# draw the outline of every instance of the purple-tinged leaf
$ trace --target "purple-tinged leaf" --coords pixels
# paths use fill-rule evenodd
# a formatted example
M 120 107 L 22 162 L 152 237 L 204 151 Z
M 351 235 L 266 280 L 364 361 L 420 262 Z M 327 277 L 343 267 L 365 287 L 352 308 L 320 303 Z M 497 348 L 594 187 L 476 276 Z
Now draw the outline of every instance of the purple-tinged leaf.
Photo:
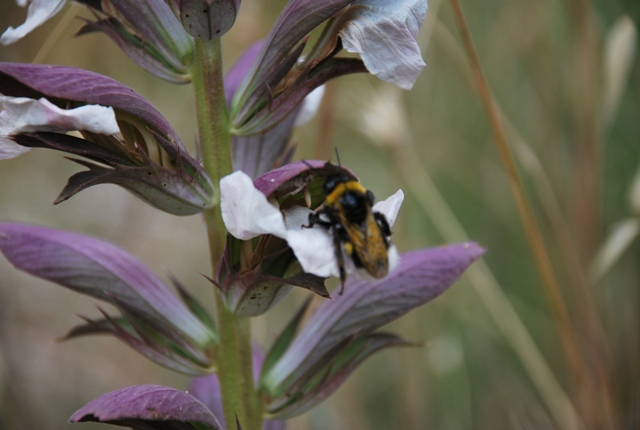
M 135 333 L 135 331 L 128 320 L 124 317 L 106 318 L 95 320 L 80 315 L 78 316 L 86 322 L 75 326 L 59 339 L 59 341 L 64 341 L 86 336 L 101 335 L 110 335 L 114 334 L 114 325 L 115 325 L 128 332 Z
M 20 97 L 39 98 L 43 96 L 54 103 L 58 100 L 65 101 L 73 101 L 83 104 L 92 104 L 112 107 L 119 111 L 126 113 L 140 120 L 159 135 L 167 137 L 175 145 L 182 148 L 182 144 L 178 136 L 168 122 L 152 104 L 128 87 L 112 79 L 97 73 L 71 67 L 34 64 L 8 63 L 0 63 L 0 93 L 9 96 Z
M 257 177 L 285 163 L 286 156 L 292 131 L 297 120 L 298 112 L 294 111 L 279 124 L 268 131 L 252 135 L 234 135 L 232 145 L 232 158 L 234 170 L 241 170 L 253 178 Z M 260 41 L 250 46 L 237 60 L 232 67 L 225 75 L 225 95 L 229 106 L 236 91 L 262 47 L 264 42 Z
M 204 326 L 170 290 L 167 286 L 144 265 L 128 253 L 104 241 L 74 233 L 19 223 L 3 222 L 0 225 L 0 250 L 15 267 L 28 273 L 51 281 L 76 291 L 113 304 L 115 299 L 142 314 L 149 320 L 163 326 L 172 326 L 197 345 L 208 346 L 216 336 Z
M 226 427 L 221 395 L 219 379 L 216 374 L 211 374 L 192 378 L 186 391 L 204 404 L 218 419 L 222 428 Z
M 212 206 L 211 196 L 203 191 L 194 181 L 187 177 L 181 177 L 175 172 L 160 166 L 151 164 L 144 166 L 129 166 L 115 165 L 113 169 L 100 166 L 96 164 L 80 160 L 72 159 L 74 161 L 90 169 L 79 173 L 70 177 L 67 184 L 53 204 L 58 204 L 68 199 L 77 193 L 92 186 L 107 183 L 118 184 L 152 206 L 171 214 L 181 216 L 194 215 Z
M 324 86 L 320 86 L 306 95 L 303 100 L 298 104 L 293 103 L 289 105 L 293 109 L 287 111 L 281 110 L 270 117 L 268 121 L 262 123 L 258 133 L 246 135 L 234 135 L 232 145 L 234 170 L 241 170 L 253 178 L 259 176 L 288 163 L 291 151 L 295 149 L 295 145 L 291 145 L 290 141 L 294 127 L 300 126 L 309 121 L 315 114 L 318 109 L 324 93 Z M 265 107 L 257 116 L 263 119 L 263 114 L 271 109 Z M 272 121 L 277 124 L 274 127 Z
M 257 58 L 237 92 L 232 105 L 232 118 L 234 126 L 239 128 L 249 117 L 254 111 L 246 110 L 247 102 L 254 92 L 260 93 L 258 99 L 269 90 L 267 86 L 269 79 L 281 66 L 295 49 L 311 31 L 354 0 L 291 0 L 287 5 L 272 28 Z M 279 82 L 270 82 L 272 88 Z M 239 110 L 243 110 L 243 115 L 238 115 Z
M 229 31 L 233 25 L 240 7 L 240 0 L 173 0 L 179 11 L 180 19 L 186 31 L 192 36 L 197 39 L 210 40 L 215 39 L 220 37 Z
M 140 322 L 137 322 L 130 314 L 125 317 L 110 317 L 104 310 L 100 309 L 104 318 L 95 320 L 80 316 L 86 323 L 74 327 L 64 336 L 59 341 L 64 341 L 86 336 L 99 335 L 112 335 L 135 350 L 146 358 L 168 369 L 191 376 L 209 375 L 212 370 L 211 363 L 199 364 L 184 351 L 180 350 L 179 346 L 168 342 L 163 338 L 163 334 L 159 333 Z M 199 351 L 197 355 L 202 355 Z
M 272 345 L 264 359 L 264 364 L 262 368 L 262 374 L 268 374 L 273 366 L 277 363 L 280 358 L 288 348 L 295 336 L 298 332 L 303 318 L 312 300 L 307 299 L 279 335 Z
M 252 67 L 235 94 L 231 109 L 231 120 L 237 135 L 251 135 L 269 130 L 290 114 L 311 91 L 331 79 L 347 74 L 367 71 L 380 78 L 406 89 L 411 88 L 424 65 L 416 39 L 417 33 L 426 18 L 427 0 L 371 0 L 310 2 L 306 0 L 292 0 L 286 7 L 271 31 Z M 304 58 L 299 55 L 308 33 L 324 21 L 328 21 L 324 31 L 312 49 Z M 342 49 L 359 54 L 360 58 L 335 57 Z
M 18 135 L 12 136 L 12 140 L 21 146 L 29 148 L 46 148 L 81 156 L 101 163 L 105 163 L 125 165 L 134 165 L 131 161 L 131 150 L 125 146 L 115 146 L 108 149 L 93 142 L 70 135 L 60 133 L 46 132 L 38 132 L 34 133 L 23 133 Z
M 266 405 L 269 413 L 281 419 L 287 419 L 305 412 L 327 399 L 348 377 L 362 362 L 377 352 L 388 348 L 402 346 L 411 346 L 414 345 L 392 334 L 380 333 L 373 333 L 366 336 L 358 337 L 339 350 L 337 355 L 333 357 L 327 357 L 327 363 L 319 369 L 312 369 L 307 377 L 302 380 L 308 382 L 299 387 L 291 387 L 286 394 L 277 399 L 272 404 Z M 297 393 L 301 396 L 292 396 L 288 393 Z
M 166 60 L 148 52 L 149 47 L 133 38 L 126 28 L 117 20 L 113 18 L 108 18 L 93 22 L 89 22 L 84 25 L 77 34 L 80 35 L 89 34 L 95 32 L 101 32 L 105 34 L 114 41 L 119 48 L 135 63 L 150 73 L 159 78 L 175 84 L 181 84 L 190 82 L 190 78 L 185 67 L 176 68 L 168 64 Z M 132 40 L 138 42 L 133 44 Z
M 281 62 L 276 65 L 273 69 L 255 89 L 244 102 L 244 104 L 235 111 L 236 99 L 232 99 L 232 107 L 231 122 L 235 129 L 235 133 L 241 135 L 252 134 L 247 130 L 245 125 L 248 119 L 252 117 L 263 108 L 271 103 L 273 99 L 277 97 L 281 91 L 281 87 L 279 85 L 297 63 L 306 45 L 304 41 Z M 270 126 L 274 126 L 276 122 L 269 122 Z M 262 129 L 270 128 L 265 125 Z
M 89 22 L 82 28 L 78 34 L 85 34 L 96 31 L 104 32 L 108 36 L 137 64 L 154 75 L 173 83 L 185 83 L 191 81 L 188 72 L 193 59 L 194 41 L 185 30 L 169 6 L 165 1 L 147 0 L 130 1 L 126 0 L 111 0 L 101 3 L 89 0 L 76 0 L 101 14 L 108 16 L 95 22 Z
M 262 430 L 286 430 L 287 426 L 286 421 L 282 420 L 265 420 L 264 422 L 263 420 Z
M 205 326 L 209 328 L 212 333 L 216 332 L 215 324 L 213 320 L 206 310 L 195 297 L 191 295 L 183 285 L 172 274 L 168 274 L 169 278 L 178 292 L 181 299 L 187 306 L 190 310 Z
M 256 133 L 267 131 L 277 125 L 298 108 L 305 98 L 314 90 L 334 78 L 353 73 L 362 73 L 367 71 L 362 61 L 354 58 L 332 58 L 327 60 L 310 74 L 304 73 L 297 74 L 296 79 L 292 78 L 290 82 L 277 97 L 270 101 L 253 116 L 242 124 L 237 133 L 249 135 Z
M 188 372 L 191 374 L 199 374 L 208 373 L 212 367 L 212 362 L 209 347 L 214 343 L 218 343 L 218 339 L 212 331 L 212 337 L 210 343 L 204 347 L 195 345 L 194 342 L 182 335 L 174 326 L 156 321 L 143 312 L 142 312 L 115 297 L 112 299 L 115 306 L 119 309 L 121 313 L 127 317 L 131 327 L 135 330 L 138 337 L 144 341 L 150 346 L 154 347 L 163 352 L 166 350 L 172 353 L 178 352 L 192 363 L 195 364 L 193 372 Z M 106 318 L 106 313 L 102 313 Z M 125 330 L 128 326 L 124 326 Z
M 189 394 L 174 388 L 156 385 L 138 385 L 110 392 L 95 399 L 76 412 L 69 420 L 74 423 L 83 422 L 98 422 L 129 427 L 142 430 L 196 430 L 204 428 L 214 430 L 222 430 L 217 418 L 205 405 Z
M 212 207 L 214 203 L 214 186 L 197 160 L 191 157 L 182 145 L 177 135 L 166 120 L 149 102 L 125 86 L 111 79 L 92 72 L 59 66 L 28 65 L 8 63 L 0 63 L 0 93 L 20 96 L 24 99 L 45 96 L 64 114 L 91 108 L 105 109 L 117 115 L 113 119 L 115 135 L 109 134 L 102 129 L 89 126 L 78 128 L 84 139 L 57 133 L 46 133 L 59 130 L 48 125 L 15 130 L 8 137 L 10 143 L 32 147 L 44 147 L 63 151 L 82 156 L 98 162 L 105 166 L 81 163 L 91 169 L 73 176 L 57 201 L 61 202 L 91 185 L 106 183 L 115 183 L 127 189 L 154 207 L 175 215 L 192 215 Z M 16 152 L 0 137 L 0 155 L 15 156 Z M 89 119 L 101 126 L 105 124 L 101 117 L 89 115 Z M 78 109 L 59 109 L 59 105 L 72 108 L 79 105 Z M 83 106 L 84 103 L 94 103 L 102 106 Z M 56 122 L 68 122 L 66 117 Z M 7 112 L 1 111 L 0 116 L 4 117 Z
M 286 153 L 296 120 L 297 112 L 294 112 L 270 130 L 246 136 L 233 136 L 232 144 L 233 166 L 234 170 L 240 170 L 248 174 L 251 178 L 255 178 L 275 168 L 280 167 L 283 161 L 284 155 Z
M 197 362 L 185 352 L 181 350 L 175 345 L 170 344 L 167 340 L 162 337 L 162 333 L 153 333 L 141 323 L 133 323 L 129 320 L 134 319 L 129 315 L 126 324 L 122 324 L 120 319 L 113 319 L 104 312 L 102 312 L 104 319 L 95 322 L 102 325 L 109 324 L 110 333 L 148 359 L 164 367 L 183 374 L 191 376 L 198 376 L 211 373 L 212 369 L 211 362 L 207 363 Z
M 229 282 L 225 282 L 222 286 L 225 292 L 225 304 L 230 311 L 237 315 L 251 317 L 263 314 L 281 300 L 290 290 L 292 286 L 306 289 L 325 298 L 330 298 L 329 294 L 324 285 L 324 279 L 307 273 L 299 273 L 290 277 L 269 275 L 262 272 L 260 267 L 267 266 L 272 269 L 267 257 L 264 262 L 253 270 L 244 272 L 239 274 L 233 273 L 231 277 L 227 275 L 226 280 L 233 279 Z M 290 250 L 290 262 L 286 267 L 296 263 Z
M 225 98 L 229 108 L 237 90 L 252 66 L 262 48 L 264 41 L 262 40 L 254 43 L 241 54 L 230 69 L 225 74 L 224 80 Z
M 134 151 L 124 145 L 100 145 L 91 141 L 64 134 L 39 132 L 40 133 L 26 133 L 12 136 L 12 140 L 20 146 L 32 148 L 36 147 L 47 148 L 82 156 L 112 167 L 107 167 L 90 162 L 71 158 L 68 159 L 90 169 L 71 176 L 67 184 L 53 203 L 58 204 L 65 201 L 81 191 L 95 185 L 110 183 L 120 185 L 150 205 L 171 214 L 181 216 L 194 215 L 213 206 L 212 196 L 213 187 L 209 179 L 200 167 L 191 165 L 187 168 L 179 164 L 176 170 L 169 169 L 154 162 L 142 151 Z M 178 159 L 179 163 L 193 161 L 190 157 Z
M 262 378 L 263 386 L 270 391 L 281 389 L 285 389 L 298 381 L 330 351 L 342 342 L 355 334 L 363 336 L 405 314 L 411 310 L 431 300 L 443 292 L 459 278 L 469 265 L 484 253 L 484 249 L 473 243 L 462 243 L 409 252 L 402 255 L 399 266 L 385 278 L 372 282 L 360 280 L 348 280 L 345 293 L 334 301 L 326 301 L 317 310 L 304 327 L 283 356 Z
M 257 316 L 267 311 L 289 292 L 292 286 L 306 289 L 328 299 L 329 294 L 324 285 L 324 279 L 305 273 L 300 270 L 292 251 L 283 240 L 270 235 L 262 236 L 256 243 L 253 257 L 245 263 L 240 263 L 240 258 L 246 258 L 249 247 L 253 247 L 250 242 L 243 242 L 228 234 L 224 255 L 218 265 L 217 272 L 218 286 L 224 297 L 226 307 L 236 315 L 247 316 Z M 238 251 L 245 247 L 245 253 L 242 257 Z
M 178 69 L 183 68 L 186 72 L 186 67 L 191 63 L 193 52 L 193 40 L 186 32 L 169 6 L 166 1 L 150 0 L 137 0 L 133 2 L 129 0 L 108 0 L 115 9 L 110 11 L 117 18 L 122 22 L 127 24 L 136 31 L 143 44 L 149 44 L 158 51 L 161 57 L 170 63 L 171 67 Z

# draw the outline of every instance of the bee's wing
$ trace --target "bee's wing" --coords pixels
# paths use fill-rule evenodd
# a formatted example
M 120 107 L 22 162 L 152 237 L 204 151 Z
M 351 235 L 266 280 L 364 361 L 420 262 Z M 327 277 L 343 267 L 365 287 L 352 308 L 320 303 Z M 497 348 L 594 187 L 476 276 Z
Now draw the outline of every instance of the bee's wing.
M 376 278 L 381 278 L 387 275 L 388 271 L 388 258 L 386 241 L 369 207 L 369 212 L 365 221 L 363 228 L 355 224 L 351 224 L 347 222 L 341 222 L 350 238 L 353 246 L 353 251 L 357 256 L 365 270 L 372 276 Z

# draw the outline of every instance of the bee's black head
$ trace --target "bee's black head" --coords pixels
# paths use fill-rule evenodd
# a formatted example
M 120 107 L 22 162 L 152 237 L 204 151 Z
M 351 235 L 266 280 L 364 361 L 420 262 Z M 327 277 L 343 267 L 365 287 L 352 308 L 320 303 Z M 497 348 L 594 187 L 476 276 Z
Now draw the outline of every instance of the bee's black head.
M 347 182 L 353 181 L 354 179 L 345 175 L 341 173 L 338 173 L 327 176 L 326 180 L 323 186 L 323 188 L 325 195 L 329 195 L 339 184 Z

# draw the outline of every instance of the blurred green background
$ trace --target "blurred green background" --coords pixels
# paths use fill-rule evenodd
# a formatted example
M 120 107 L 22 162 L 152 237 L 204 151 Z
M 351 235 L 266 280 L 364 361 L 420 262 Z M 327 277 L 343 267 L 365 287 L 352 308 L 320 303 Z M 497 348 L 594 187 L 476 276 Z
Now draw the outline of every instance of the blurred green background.
M 334 396 L 307 415 L 292 420 L 289 429 L 606 429 L 640 429 L 640 249 L 637 238 L 640 222 L 640 71 L 636 54 L 640 3 L 632 0 L 567 0 L 563 2 L 516 0 L 463 1 L 462 5 L 483 70 L 496 102 L 535 218 L 538 224 L 569 316 L 568 330 L 576 340 L 579 366 L 565 354 L 567 348 L 529 247 L 487 115 L 475 87 L 449 1 L 433 1 L 419 39 L 427 65 L 411 92 L 401 91 L 370 76 L 349 76 L 332 82 L 318 117 L 294 135 L 299 147 L 295 157 L 330 159 L 336 146 L 342 159 L 380 199 L 403 187 L 406 198 L 393 238 L 401 251 L 465 239 L 464 234 L 489 249 L 485 258 L 446 294 L 393 324 L 391 329 L 409 339 L 425 343 L 423 347 L 384 351 L 366 362 Z M 135 383 L 159 383 L 185 389 L 189 380 L 152 364 L 112 338 L 88 338 L 60 344 L 56 340 L 79 321 L 76 314 L 97 317 L 96 302 L 17 271 L 0 258 L 0 429 L 61 429 L 74 411 L 99 394 Z M 206 303 L 211 303 L 211 286 L 198 274 L 210 271 L 201 217 L 177 218 L 154 210 L 115 186 L 96 186 L 55 207 L 51 204 L 77 166 L 51 151 L 36 151 L 0 164 L 0 218 L 67 229 L 102 237 L 128 250 L 158 272 L 171 271 Z M 141 70 L 102 35 L 74 36 L 87 12 L 75 4 L 15 45 L 0 48 L 0 61 L 35 62 L 75 66 L 106 74 L 135 89 L 156 105 L 193 149 L 195 121 L 192 87 L 167 84 Z M 265 36 L 285 1 L 244 1 L 236 25 L 224 39 L 227 66 L 253 41 Z M 268 314 L 254 319 L 254 331 L 261 344 L 267 347 L 307 292 L 294 292 Z M 1 0 L 0 29 L 23 22 L 25 11 L 9 0 Z M 73 428 L 101 428 L 84 423 Z

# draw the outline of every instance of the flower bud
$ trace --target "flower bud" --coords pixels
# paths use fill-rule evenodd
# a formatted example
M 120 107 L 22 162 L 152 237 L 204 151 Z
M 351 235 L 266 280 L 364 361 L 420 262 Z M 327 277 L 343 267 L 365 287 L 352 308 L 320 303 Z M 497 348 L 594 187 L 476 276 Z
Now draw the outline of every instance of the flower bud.
M 172 0 L 172 6 L 177 10 L 179 18 L 187 32 L 196 39 L 210 40 L 219 38 L 230 30 L 234 23 L 239 10 L 241 0 Z

